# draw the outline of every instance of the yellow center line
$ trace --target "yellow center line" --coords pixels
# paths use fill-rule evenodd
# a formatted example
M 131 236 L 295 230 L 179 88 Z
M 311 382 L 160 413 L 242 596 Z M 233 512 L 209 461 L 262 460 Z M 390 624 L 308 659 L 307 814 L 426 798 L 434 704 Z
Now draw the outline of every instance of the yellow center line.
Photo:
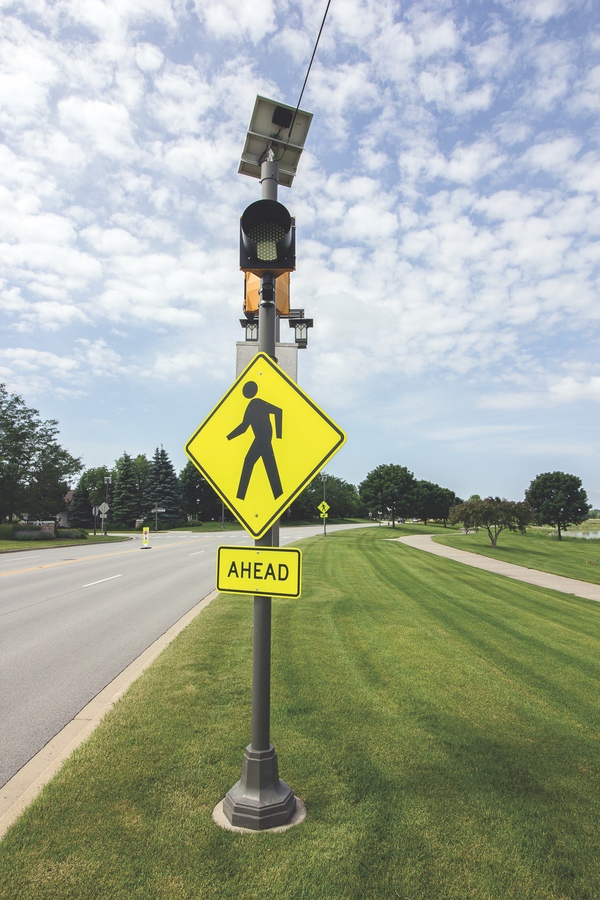
M 83 557 L 79 559 L 72 559 L 40 565 L 30 567 L 18 570 L 4 572 L 0 572 L 0 577 L 3 577 L 27 573 L 39 570 L 64 566 L 82 562 L 91 562 L 102 559 L 136 552 L 140 547 L 107 553 L 91 557 Z M 199 540 L 193 540 L 189 541 L 178 541 L 153 547 L 152 549 L 161 549 L 188 544 L 197 544 Z M 204 541 L 209 540 L 208 536 L 200 538 Z

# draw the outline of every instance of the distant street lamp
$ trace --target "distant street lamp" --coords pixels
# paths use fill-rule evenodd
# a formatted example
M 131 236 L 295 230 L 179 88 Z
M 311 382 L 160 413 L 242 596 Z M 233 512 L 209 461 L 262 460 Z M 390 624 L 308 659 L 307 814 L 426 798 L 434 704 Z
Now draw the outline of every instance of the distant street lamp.
M 112 483 L 112 479 L 110 475 L 104 476 L 105 490 L 105 503 L 107 507 L 109 507 L 109 488 Z M 104 535 L 107 536 L 107 528 L 108 508 L 106 509 L 104 515 Z

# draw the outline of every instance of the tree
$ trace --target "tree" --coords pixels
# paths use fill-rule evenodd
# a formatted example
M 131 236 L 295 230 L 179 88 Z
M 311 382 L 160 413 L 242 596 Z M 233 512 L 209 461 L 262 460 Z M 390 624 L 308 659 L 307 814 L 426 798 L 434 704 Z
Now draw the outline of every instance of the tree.
M 140 518 L 142 511 L 153 506 L 153 500 L 151 496 L 151 487 L 152 465 L 151 461 L 143 454 L 138 454 L 133 460 L 134 471 L 138 494 L 140 501 Z
M 118 525 L 129 529 L 134 528 L 137 520 L 142 517 L 142 501 L 134 461 L 128 453 L 124 452 L 122 456 L 115 462 L 115 472 L 113 484 L 111 518 L 114 525 Z
M 442 519 L 445 527 L 449 514 L 450 508 L 462 501 L 450 490 L 430 482 L 420 480 L 415 483 L 413 514 L 425 522 L 429 519 Z
M 71 503 L 69 504 L 68 515 L 69 524 L 74 527 L 85 528 L 89 528 L 93 527 L 92 502 L 91 504 L 89 490 L 86 486 L 81 484 L 81 478 L 73 493 Z
M 309 521 L 318 517 L 318 505 L 322 502 L 323 496 L 322 483 L 320 477 L 316 477 L 309 483 L 289 507 L 285 514 L 287 520 L 302 521 Z
M 157 448 L 152 459 L 147 498 L 148 502 L 145 509 L 145 516 L 152 516 L 151 510 L 155 504 L 160 508 L 164 508 L 165 512 L 161 514 L 161 522 L 167 525 L 174 525 L 180 523 L 183 518 L 181 490 L 180 483 L 166 451 L 161 447 Z
M 452 507 L 463 502 L 451 489 L 441 488 L 442 493 L 441 504 L 437 517 L 442 519 L 445 528 L 450 514 L 450 512 Z
M 561 530 L 567 529 L 570 524 L 580 524 L 588 517 L 591 506 L 587 500 L 587 495 L 582 486 L 581 479 L 576 476 L 556 471 L 538 475 L 531 483 L 525 494 L 527 500 L 534 510 L 539 523 L 556 526 L 558 530 L 558 539 L 562 540 Z
M 357 517 L 360 513 L 361 503 L 357 488 L 353 485 L 338 477 L 328 474 L 325 483 L 325 495 L 326 501 L 329 506 L 328 516 L 343 519 Z M 314 494 L 315 507 L 313 515 L 317 515 L 317 508 L 323 499 L 323 481 L 319 474 L 312 483 L 315 487 Z
M 56 420 L 40 420 L 38 411 L 27 407 L 20 396 L 8 393 L 4 384 L 0 384 L 0 522 L 18 515 L 38 519 L 51 519 L 65 506 L 64 498 L 69 488 L 69 480 L 82 469 L 81 460 L 73 456 L 57 442 L 58 424 Z
M 78 482 L 77 489 L 84 490 L 88 492 L 90 504 L 92 509 L 92 524 L 95 530 L 98 527 L 101 521 L 98 514 L 94 521 L 93 509 L 99 507 L 106 499 L 106 487 L 105 478 L 109 476 L 114 477 L 115 473 L 110 471 L 106 466 L 100 466 L 87 469 L 83 472 Z M 110 520 L 110 511 L 108 516 Z
M 101 466 L 87 469 L 82 473 L 77 486 L 80 490 L 85 488 L 88 492 L 92 507 L 101 505 L 105 501 L 106 493 L 105 477 L 115 474 L 105 466 Z
M 180 474 L 179 478 L 182 496 L 183 512 L 190 517 L 202 521 L 220 520 L 222 509 L 220 499 L 208 482 L 204 479 L 194 464 L 189 460 Z
M 527 525 L 533 521 L 533 511 L 526 501 L 517 502 L 499 498 L 489 497 L 483 500 L 470 500 L 453 507 L 450 511 L 449 522 L 453 525 L 462 523 L 467 531 L 481 527 L 486 528 L 492 547 L 496 547 L 499 535 L 504 530 L 525 532 Z
M 416 483 L 414 476 L 407 468 L 396 464 L 388 464 L 379 466 L 370 472 L 359 487 L 360 497 L 364 504 L 374 512 L 380 511 L 384 516 L 389 516 L 392 520 L 392 526 L 395 527 L 395 520 L 399 517 L 410 515 L 415 503 L 414 495 Z

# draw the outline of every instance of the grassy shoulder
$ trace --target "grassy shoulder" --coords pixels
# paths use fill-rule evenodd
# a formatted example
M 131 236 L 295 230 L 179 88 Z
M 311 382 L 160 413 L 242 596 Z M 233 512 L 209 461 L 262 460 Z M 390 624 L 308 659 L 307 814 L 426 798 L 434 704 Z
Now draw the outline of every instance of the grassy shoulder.
M 513 533 L 504 530 L 499 537 L 497 547 L 493 548 L 484 528 L 477 533 L 464 534 L 456 532 L 436 536 L 435 541 L 470 552 L 519 565 L 600 585 L 600 540 L 565 538 L 559 542 L 555 536 L 536 529 L 529 529 L 525 534 Z
M 81 747 L 0 843 L 0 898 L 244 898 L 355 900 L 402 897 L 412 900 L 593 899 L 600 881 L 597 835 L 600 828 L 597 682 L 600 676 L 600 606 L 456 565 L 390 541 L 390 530 L 370 528 L 304 540 L 304 587 L 301 599 L 273 601 L 272 738 L 279 755 L 280 774 L 308 806 L 307 821 L 286 833 L 241 835 L 220 830 L 211 820 L 212 809 L 240 776 L 242 752 L 250 737 L 252 600 L 223 594 L 191 624 L 114 708 L 88 743 Z
M 64 539 L 46 540 L 42 541 L 38 540 L 0 540 L 0 552 L 11 552 L 27 550 L 40 550 L 61 547 L 94 544 L 99 543 L 111 543 L 128 540 L 130 535 L 110 534 L 106 536 L 102 535 L 95 535 L 90 534 L 86 539 Z

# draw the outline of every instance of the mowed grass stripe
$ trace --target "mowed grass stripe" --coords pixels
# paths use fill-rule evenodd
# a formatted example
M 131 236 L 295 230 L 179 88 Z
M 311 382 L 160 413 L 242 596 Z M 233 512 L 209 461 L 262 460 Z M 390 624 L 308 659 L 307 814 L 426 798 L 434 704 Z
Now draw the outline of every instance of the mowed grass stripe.
M 252 600 L 221 596 L 171 646 L 116 707 L 90 742 L 79 750 L 0 845 L 0 897 L 347 898 L 597 898 L 600 875 L 597 850 L 599 773 L 598 670 L 600 606 L 459 566 L 386 540 L 383 530 L 367 529 L 304 541 L 304 591 L 300 600 L 274 600 L 272 730 L 282 775 L 308 805 L 306 823 L 282 835 L 235 835 L 219 830 L 210 819 L 212 809 L 240 775 L 242 749 L 249 742 Z

